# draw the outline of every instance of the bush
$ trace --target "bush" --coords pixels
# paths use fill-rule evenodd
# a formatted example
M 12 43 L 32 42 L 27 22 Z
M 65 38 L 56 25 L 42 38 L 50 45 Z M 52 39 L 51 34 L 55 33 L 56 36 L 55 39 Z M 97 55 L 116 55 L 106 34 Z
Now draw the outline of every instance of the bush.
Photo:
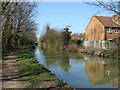
M 78 50 L 77 45 L 75 44 L 69 44 L 66 48 L 67 51 L 77 52 Z
M 84 40 L 79 40 L 75 39 L 77 40 L 71 40 L 70 42 L 71 44 L 75 44 L 83 46 L 83 44 Z
M 48 24 L 46 28 L 46 32 L 43 36 L 42 38 L 41 36 L 41 41 L 38 42 L 41 42 L 43 46 L 46 45 L 50 48 L 53 47 L 57 48 L 63 45 L 62 34 L 62 33 L 54 29 L 51 29 L 49 25 Z

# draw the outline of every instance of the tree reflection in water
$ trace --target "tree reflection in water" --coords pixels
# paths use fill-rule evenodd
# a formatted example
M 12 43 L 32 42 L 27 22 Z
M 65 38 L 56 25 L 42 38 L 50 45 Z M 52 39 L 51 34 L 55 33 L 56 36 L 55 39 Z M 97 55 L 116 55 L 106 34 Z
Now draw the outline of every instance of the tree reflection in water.
M 89 84 L 89 82 L 93 85 L 88 87 L 92 87 L 100 85 L 108 85 L 108 87 L 115 87 L 119 85 L 118 82 L 118 61 L 116 60 L 111 59 L 107 58 L 103 58 L 92 56 L 85 54 L 70 53 L 63 51 L 58 50 L 53 48 L 42 48 L 38 47 L 37 50 L 45 57 L 43 58 L 40 57 L 42 56 L 38 57 L 45 60 L 40 60 L 45 63 L 45 64 L 48 68 L 51 67 L 57 70 L 58 70 L 59 67 L 60 71 L 57 72 L 61 72 L 68 73 L 69 71 L 69 75 L 63 74 L 67 76 L 63 76 L 64 78 L 67 77 L 68 82 L 69 84 L 69 80 L 72 85 L 71 79 L 73 82 L 78 82 L 84 85 L 85 83 Z M 84 84 L 81 78 L 78 74 L 84 74 L 83 77 L 84 78 L 86 78 Z M 81 70 L 85 72 L 86 73 L 82 73 L 80 72 Z M 81 65 L 82 68 L 77 68 Z M 88 77 L 88 81 L 86 77 L 86 75 Z M 79 83 L 77 86 L 79 87 Z M 73 77 L 75 78 L 70 78 Z M 73 80 L 78 80 L 76 81 Z M 61 73 L 60 75 L 62 75 Z M 75 76 L 72 76 L 73 75 Z
M 60 67 L 64 70 L 62 71 L 68 72 L 68 69 L 71 68 L 69 60 L 69 56 L 64 52 L 53 48 L 48 48 L 50 49 L 41 50 L 44 52 L 42 52 L 45 57 L 45 61 L 47 66 L 55 64 L 53 65 L 60 65 Z M 43 48 L 38 48 L 40 50 Z

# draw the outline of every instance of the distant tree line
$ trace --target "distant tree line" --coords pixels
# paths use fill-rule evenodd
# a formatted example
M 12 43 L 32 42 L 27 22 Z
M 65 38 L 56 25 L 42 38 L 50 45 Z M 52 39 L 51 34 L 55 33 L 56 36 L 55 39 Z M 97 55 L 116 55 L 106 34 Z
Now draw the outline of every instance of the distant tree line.
M 35 41 L 35 34 L 36 28 L 36 24 L 34 20 L 34 18 L 36 15 L 35 8 L 37 8 L 37 4 L 32 2 L 1 2 L 1 17 L 2 21 L 1 19 L 2 35 L 2 45 L 3 49 L 8 48 L 14 48 L 20 45 L 23 45 L 28 44 L 34 41 Z
M 61 30 L 63 31 L 59 31 L 55 29 L 51 29 L 49 25 L 46 26 L 46 31 L 44 35 L 40 38 L 39 42 L 41 42 L 43 44 L 47 44 L 47 47 L 61 48 L 65 47 L 66 46 L 70 43 L 71 36 L 71 32 L 69 31 L 69 27 L 66 27 Z

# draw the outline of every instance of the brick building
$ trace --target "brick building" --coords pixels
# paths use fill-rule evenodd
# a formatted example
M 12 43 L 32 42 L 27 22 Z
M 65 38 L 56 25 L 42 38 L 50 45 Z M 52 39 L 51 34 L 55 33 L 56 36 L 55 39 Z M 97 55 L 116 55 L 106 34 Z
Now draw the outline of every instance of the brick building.
M 115 47 L 115 43 L 110 42 L 109 40 L 112 40 L 116 38 L 120 37 L 120 17 L 118 17 L 115 15 L 111 16 L 113 17 L 96 16 L 93 16 L 88 25 L 85 31 L 86 31 L 85 38 L 85 39 L 84 43 L 83 43 L 85 47 L 93 47 L 98 48 L 109 49 Z
M 84 32 L 79 34 L 74 34 L 71 36 L 71 40 L 85 40 L 85 33 Z
M 72 34 L 71 39 L 72 40 L 79 40 L 80 38 L 81 37 L 77 34 Z
M 115 15 L 111 16 L 113 17 L 98 16 L 93 16 L 88 25 L 85 31 L 86 31 L 85 40 L 86 41 L 102 41 L 116 39 L 114 38 L 120 37 L 120 21 L 119 17 L 118 17 Z

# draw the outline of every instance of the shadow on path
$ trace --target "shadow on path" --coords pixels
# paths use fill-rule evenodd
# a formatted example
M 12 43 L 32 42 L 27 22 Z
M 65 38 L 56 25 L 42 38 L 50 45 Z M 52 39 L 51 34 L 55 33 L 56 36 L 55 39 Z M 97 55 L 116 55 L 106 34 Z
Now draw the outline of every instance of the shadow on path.
M 26 87 L 25 83 L 27 82 L 24 82 L 28 80 L 27 79 L 25 80 L 20 80 L 21 77 L 26 76 L 24 75 L 19 76 L 21 75 L 18 73 L 18 68 L 19 64 L 16 60 L 16 56 L 15 52 L 11 52 L 7 55 L 6 55 L 2 64 L 2 76 L 0 76 L 0 82 L 2 79 L 2 88 L 25 88 Z

